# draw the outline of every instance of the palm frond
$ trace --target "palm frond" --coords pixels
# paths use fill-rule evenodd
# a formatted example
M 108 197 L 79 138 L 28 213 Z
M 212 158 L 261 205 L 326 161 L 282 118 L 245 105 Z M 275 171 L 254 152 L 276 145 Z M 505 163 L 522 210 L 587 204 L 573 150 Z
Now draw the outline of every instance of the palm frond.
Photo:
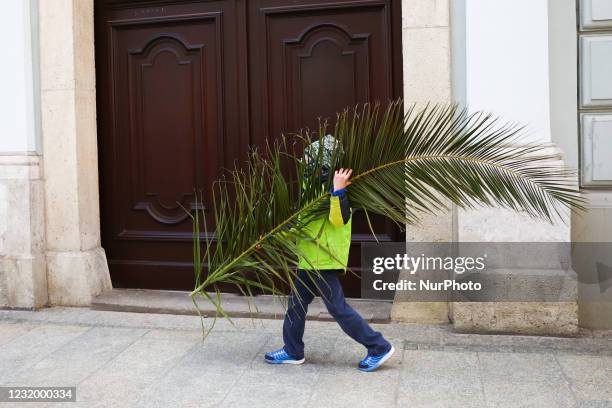
M 205 280 L 196 272 L 196 287 L 189 295 L 194 296 L 221 283 L 236 283 L 246 294 L 256 290 L 280 294 L 279 283 L 294 288 L 298 258 L 304 255 L 295 243 L 295 238 L 307 238 L 303 228 L 312 219 L 325 215 L 329 210 L 329 191 L 332 177 L 323 186 L 318 180 L 322 168 L 320 151 L 312 176 L 305 179 L 305 167 L 301 155 L 301 147 L 330 132 L 340 142 L 334 154 L 338 167 L 353 168 L 352 184 L 348 191 L 351 207 L 387 217 L 401 226 L 418 222 L 423 214 L 436 212 L 446 208 L 448 200 L 460 207 L 497 206 L 525 213 L 532 217 L 554 222 L 566 207 L 576 211 L 585 207 L 574 181 L 575 171 L 564 166 L 560 156 L 550 145 L 524 143 L 522 126 L 503 123 L 500 118 L 484 113 L 471 113 L 455 104 L 428 105 L 419 109 L 414 104 L 404 111 L 403 100 L 392 101 L 381 113 L 379 105 L 365 104 L 339 113 L 332 130 L 323 122 L 316 133 L 307 131 L 282 137 L 262 150 L 253 149 L 245 166 L 233 170 L 215 185 L 213 195 L 216 244 L 207 243 L 200 266 L 207 264 L 209 270 Z M 201 246 L 194 218 L 194 251 Z

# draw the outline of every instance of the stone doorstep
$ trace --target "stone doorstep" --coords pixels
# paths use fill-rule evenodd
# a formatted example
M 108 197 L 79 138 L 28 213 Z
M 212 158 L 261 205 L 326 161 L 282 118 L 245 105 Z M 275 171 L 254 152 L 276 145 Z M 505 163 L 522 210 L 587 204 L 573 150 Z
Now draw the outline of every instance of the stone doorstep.
M 136 289 L 115 288 L 96 297 L 91 303 L 90 309 L 95 310 L 184 315 L 198 315 L 194 304 L 186 291 Z M 238 317 L 270 319 L 283 319 L 285 312 L 285 308 L 278 299 L 268 295 L 261 295 L 251 298 L 230 293 L 224 293 L 222 297 L 222 307 L 230 317 Z M 346 301 L 361 314 L 365 320 L 371 323 L 390 323 L 390 315 L 393 301 L 358 299 L 351 299 Z M 308 309 L 307 320 L 328 321 L 333 321 L 320 297 L 316 297 Z M 215 313 L 214 306 L 199 296 L 196 304 L 204 317 L 212 317 Z M 286 304 L 286 298 L 282 301 Z

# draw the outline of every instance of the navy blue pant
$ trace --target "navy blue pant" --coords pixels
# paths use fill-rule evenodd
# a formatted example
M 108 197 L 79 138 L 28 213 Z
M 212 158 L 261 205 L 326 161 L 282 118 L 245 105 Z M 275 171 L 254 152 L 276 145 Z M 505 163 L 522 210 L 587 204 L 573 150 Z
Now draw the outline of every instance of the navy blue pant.
M 339 270 L 320 270 L 323 279 L 303 270 L 298 270 L 298 278 L 295 282 L 296 291 L 299 295 L 292 291 L 289 297 L 287 312 L 284 320 L 283 331 L 284 348 L 287 353 L 296 358 L 300 359 L 304 357 L 304 348 L 303 337 L 305 326 L 305 318 L 308 306 L 316 294 L 321 296 L 329 312 L 345 333 L 353 339 L 366 347 L 369 355 L 376 355 L 386 352 L 391 346 L 381 333 L 373 330 L 368 324 L 351 306 L 346 303 L 344 295 L 338 276 Z

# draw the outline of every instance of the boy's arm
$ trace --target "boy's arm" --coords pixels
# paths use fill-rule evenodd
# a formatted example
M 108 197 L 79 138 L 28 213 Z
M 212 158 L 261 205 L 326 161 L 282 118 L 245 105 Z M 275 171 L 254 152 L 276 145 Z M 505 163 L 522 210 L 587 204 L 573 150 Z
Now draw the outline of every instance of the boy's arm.
M 331 223 L 335 226 L 341 226 L 347 224 L 349 220 L 351 215 L 351 211 L 349 203 L 348 196 L 346 193 L 346 188 L 339 189 L 334 192 L 332 187 L 330 198 L 330 206 L 329 219 Z

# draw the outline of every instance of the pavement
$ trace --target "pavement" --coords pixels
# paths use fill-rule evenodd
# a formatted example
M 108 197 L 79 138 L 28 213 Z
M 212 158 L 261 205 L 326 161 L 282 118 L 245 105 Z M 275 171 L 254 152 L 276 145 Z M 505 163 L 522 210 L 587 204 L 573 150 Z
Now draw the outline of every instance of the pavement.
M 372 324 L 396 346 L 396 354 L 378 371 L 366 374 L 356 369 L 358 361 L 364 357 L 365 349 L 351 340 L 332 322 L 308 321 L 306 329 L 306 364 L 273 366 L 262 361 L 264 352 L 281 346 L 281 320 L 237 318 L 232 323 L 219 319 L 209 335 L 203 339 L 200 318 L 196 316 L 92 310 L 88 308 L 53 307 L 34 311 L 0 310 L 0 386 L 76 386 L 77 403 L 0 403 L 0 406 L 41 407 L 312 407 L 612 407 L 612 332 L 586 332 L 575 338 L 466 334 L 454 333 L 450 325 Z M 205 319 L 205 327 L 209 329 L 212 319 Z

